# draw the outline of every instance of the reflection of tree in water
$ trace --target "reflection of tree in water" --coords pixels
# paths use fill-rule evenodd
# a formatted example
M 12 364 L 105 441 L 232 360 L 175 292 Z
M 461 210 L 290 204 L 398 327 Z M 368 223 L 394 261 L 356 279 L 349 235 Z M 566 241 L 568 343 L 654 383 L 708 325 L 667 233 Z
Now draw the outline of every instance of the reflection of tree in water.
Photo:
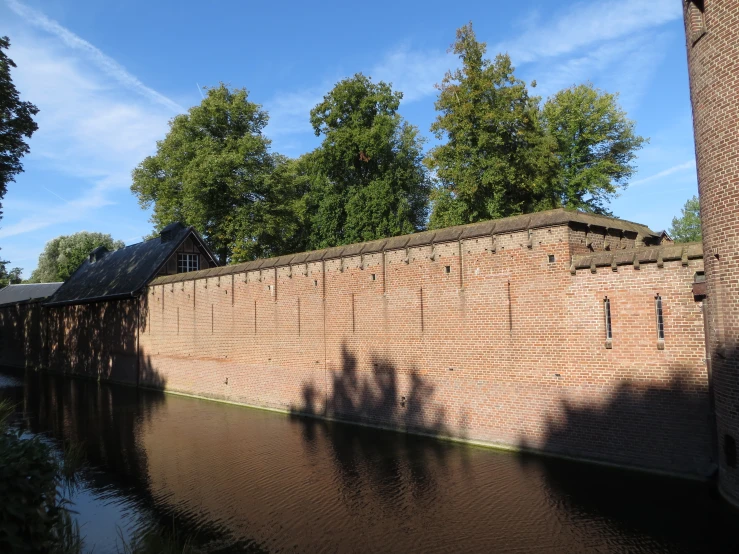
M 25 376 L 25 387 L 5 389 L 2 394 L 10 394 L 23 413 L 23 425 L 31 432 L 48 436 L 59 445 L 70 443 L 82 444 L 87 464 L 80 481 L 105 503 L 118 502 L 125 506 L 127 514 L 138 513 L 132 532 L 140 537 L 149 532 L 159 533 L 163 530 L 177 536 L 180 541 L 191 541 L 193 545 L 206 546 L 208 552 L 262 552 L 261 548 L 252 540 L 234 538 L 222 529 L 153 496 L 149 476 L 147 453 L 140 441 L 144 426 L 157 417 L 157 412 L 165 405 L 166 397 L 162 392 L 99 383 L 85 379 L 74 379 L 28 371 Z M 85 512 L 84 516 L 94 519 L 94 513 Z M 115 528 L 110 528 L 111 537 L 116 533 Z
M 326 447 L 334 464 L 344 502 L 350 506 L 361 501 L 365 490 L 372 490 L 385 509 L 391 512 L 404 509 L 407 501 L 418 503 L 439 498 L 443 478 L 447 471 L 448 456 L 454 454 L 456 466 L 466 467 L 466 450 L 446 442 L 419 436 L 316 418 L 322 416 L 345 421 L 360 421 L 436 435 L 445 435 L 443 406 L 429 404 L 435 388 L 413 369 L 408 373 L 409 389 L 406 393 L 400 390 L 398 370 L 392 362 L 376 355 L 371 358 L 372 372 L 358 372 L 356 357 L 343 346 L 341 370 L 334 372 L 330 398 L 326 399 L 325 410 L 318 408 L 321 399 L 311 383 L 303 387 L 303 404 L 292 408 L 293 421 L 301 425 L 307 453 L 311 455 Z
M 88 463 L 93 467 L 104 469 L 106 472 L 89 472 L 97 487 L 114 484 L 124 490 L 128 489 L 145 491 L 147 487 L 147 464 L 145 451 L 138 446 L 137 439 L 141 423 L 151 418 L 152 414 L 164 400 L 164 394 L 147 392 L 130 387 L 104 385 L 89 380 L 73 379 L 27 371 L 23 393 L 23 409 L 30 432 L 48 434 L 61 443 L 81 443 L 84 447 Z

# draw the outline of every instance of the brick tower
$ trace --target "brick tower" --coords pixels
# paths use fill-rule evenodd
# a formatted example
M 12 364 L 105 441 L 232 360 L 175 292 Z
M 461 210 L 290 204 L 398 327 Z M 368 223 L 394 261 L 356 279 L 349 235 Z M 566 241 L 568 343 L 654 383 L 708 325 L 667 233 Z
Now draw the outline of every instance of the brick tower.
M 739 506 L 739 468 L 737 460 L 737 442 L 739 438 L 739 0 L 683 0 L 699 187 L 707 290 L 706 320 L 709 366 L 712 376 L 717 428 L 719 468 L 719 488 L 725 497 Z

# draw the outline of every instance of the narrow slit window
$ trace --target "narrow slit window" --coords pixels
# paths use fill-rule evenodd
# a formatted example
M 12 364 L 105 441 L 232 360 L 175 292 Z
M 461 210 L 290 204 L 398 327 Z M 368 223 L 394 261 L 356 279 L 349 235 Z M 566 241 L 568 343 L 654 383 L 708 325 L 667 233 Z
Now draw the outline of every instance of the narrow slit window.
M 656 323 L 657 325 L 657 337 L 659 341 L 664 341 L 664 322 L 662 300 L 660 295 L 655 296 Z
M 611 342 L 612 338 L 612 333 L 611 312 L 610 299 L 607 297 L 605 297 L 604 302 L 604 312 L 605 320 L 606 340 Z

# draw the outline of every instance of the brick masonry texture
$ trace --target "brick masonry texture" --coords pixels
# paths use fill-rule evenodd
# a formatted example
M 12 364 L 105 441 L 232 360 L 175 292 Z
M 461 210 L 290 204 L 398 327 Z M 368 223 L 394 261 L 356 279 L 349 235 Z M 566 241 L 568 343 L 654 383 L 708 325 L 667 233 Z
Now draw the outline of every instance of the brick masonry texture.
M 708 474 L 712 465 L 711 432 L 701 304 L 695 301 L 691 289 L 695 273 L 703 269 L 700 245 L 690 246 L 691 256 L 681 257 L 681 247 L 644 248 L 635 234 L 556 223 L 545 227 L 303 263 L 246 270 L 241 265 L 156 279 L 140 299 L 47 309 L 39 319 L 44 353 L 40 365 L 69 372 L 264 407 L 366 423 L 694 476 Z M 665 341 L 657 341 L 655 295 L 664 299 Z M 24 308 L 0 309 L 6 336 Z M 603 299 L 611 300 L 613 339 L 606 345 Z M 8 338 L 6 352 L 28 348 Z M 622 262 L 613 269 L 610 260 L 616 255 Z
M 736 466 L 736 441 L 739 437 L 739 0 L 684 1 L 688 61 L 694 125 L 708 297 L 707 308 L 707 333 L 714 393 L 719 453 L 719 483 L 721 491 L 734 502 L 739 504 L 739 470 Z

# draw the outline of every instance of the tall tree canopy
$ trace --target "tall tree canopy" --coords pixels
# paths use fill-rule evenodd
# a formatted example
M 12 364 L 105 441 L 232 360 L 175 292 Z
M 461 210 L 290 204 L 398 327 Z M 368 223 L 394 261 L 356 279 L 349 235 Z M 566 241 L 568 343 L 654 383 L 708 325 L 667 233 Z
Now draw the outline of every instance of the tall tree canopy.
M 624 188 L 635 170 L 633 162 L 645 139 L 635 133 L 635 124 L 618 105 L 617 95 L 605 93 L 589 84 L 583 84 L 559 91 L 545 103 L 542 112 L 542 119 L 545 130 L 555 141 L 558 162 L 555 175 L 546 188 L 541 207 L 550 208 L 563 206 L 608 215 L 607 203 L 617 195 L 619 188 Z
M 700 204 L 698 196 L 692 196 L 686 203 L 682 209 L 681 216 L 673 218 L 671 227 L 669 233 L 675 242 L 683 243 L 684 242 L 696 242 L 702 240 L 702 236 L 700 212 Z
M 405 122 L 397 112 L 403 95 L 384 82 L 373 83 L 368 76 L 357 74 L 338 83 L 311 112 L 311 123 L 317 136 L 323 136 L 322 146 L 301 160 L 311 186 L 307 209 L 310 226 L 309 246 L 317 248 L 369 240 L 413 232 L 424 228 L 430 186 L 427 173 L 422 163 L 423 140 L 415 127 Z
M 11 46 L 8 37 L 0 37 L 0 200 L 4 199 L 8 183 L 14 181 L 15 176 L 22 171 L 21 158 L 30 151 L 26 140 L 31 137 L 38 127 L 33 118 L 38 112 L 38 108 L 30 102 L 20 100 L 19 94 L 11 79 L 10 68 L 17 65 L 3 52 Z
M 66 281 L 94 249 L 100 246 L 104 246 L 110 251 L 125 247 L 121 240 L 115 240 L 108 234 L 82 231 L 71 235 L 60 236 L 48 242 L 39 257 L 37 268 L 33 272 L 28 282 L 35 283 Z
M 248 92 L 244 89 L 230 89 L 222 84 L 218 87 L 209 89 L 201 104 L 174 118 L 167 136 L 157 143 L 157 153 L 145 159 L 133 172 L 133 190 L 143 208 L 153 206 L 152 221 L 158 230 L 172 222 L 179 221 L 195 227 L 218 255 L 223 263 L 282 253 L 293 225 L 288 208 L 301 193 L 292 188 L 294 181 L 287 178 L 289 171 L 287 159 L 270 154 L 270 141 L 262 134 L 269 118 L 261 106 L 248 100 Z
M 486 44 L 476 40 L 472 25 L 468 24 L 457 31 L 457 39 L 450 49 L 461 58 L 461 68 L 447 73 L 438 88 L 440 92 L 435 105 L 439 114 L 430 128 L 437 138 L 446 142 L 431 149 L 426 159 L 427 166 L 437 173 L 438 185 L 434 192 L 430 227 L 436 228 L 523 213 L 534 209 L 543 177 L 554 162 L 550 146 L 540 126 L 537 97 L 531 97 L 524 82 L 516 77 L 508 55 L 498 55 L 493 62 L 485 58 Z
M 446 142 L 430 150 L 425 162 L 436 173 L 438 184 L 432 195 L 433 206 L 429 225 L 434 228 L 565 206 L 595 213 L 608 213 L 608 204 L 627 183 L 635 170 L 636 153 L 647 140 L 635 133 L 635 125 L 617 103 L 617 95 L 605 93 L 589 84 L 575 86 L 558 92 L 540 108 L 540 98 L 530 95 L 524 82 L 517 78 L 508 55 L 498 55 L 493 62 L 485 58 L 486 44 L 476 40 L 472 25 L 468 24 L 457 31 L 457 39 L 450 49 L 461 58 L 461 68 L 447 73 L 440 85 L 436 108 L 439 113 L 431 128 L 437 138 Z

